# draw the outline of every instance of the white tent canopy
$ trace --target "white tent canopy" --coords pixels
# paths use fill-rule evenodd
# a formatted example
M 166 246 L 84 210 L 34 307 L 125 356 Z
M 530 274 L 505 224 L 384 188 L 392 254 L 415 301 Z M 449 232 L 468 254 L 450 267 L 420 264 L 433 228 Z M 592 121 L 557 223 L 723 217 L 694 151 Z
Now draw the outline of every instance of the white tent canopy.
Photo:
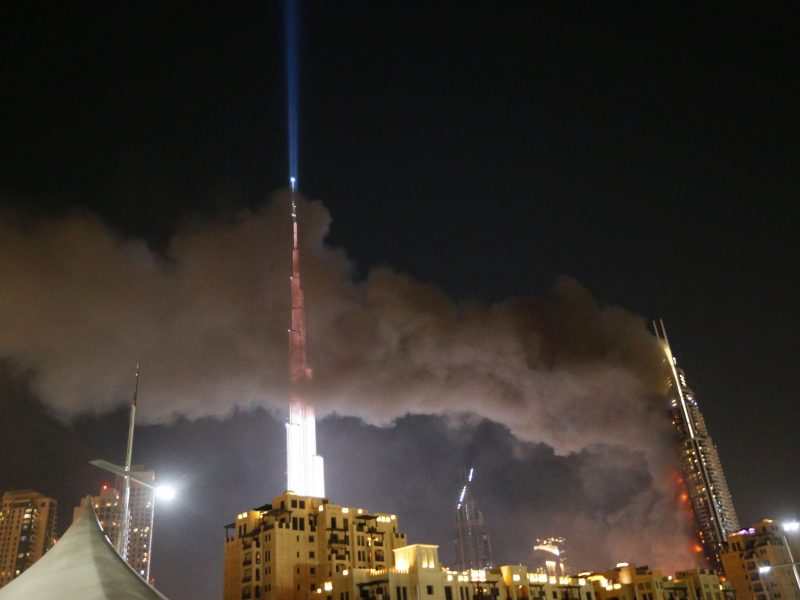
M 94 512 L 91 496 L 82 501 L 80 515 L 53 548 L 27 570 L 0 590 L 0 600 L 57 599 L 62 600 L 168 600 L 144 580 L 121 558 L 104 534 Z

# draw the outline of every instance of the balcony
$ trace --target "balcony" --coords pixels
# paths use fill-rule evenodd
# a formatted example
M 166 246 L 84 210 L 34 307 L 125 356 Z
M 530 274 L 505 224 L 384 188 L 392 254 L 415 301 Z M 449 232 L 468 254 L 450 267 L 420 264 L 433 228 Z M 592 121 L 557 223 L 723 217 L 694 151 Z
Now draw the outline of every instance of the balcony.
M 328 546 L 332 545 L 349 546 L 350 544 L 350 537 L 339 538 L 336 536 L 331 536 L 328 540 Z

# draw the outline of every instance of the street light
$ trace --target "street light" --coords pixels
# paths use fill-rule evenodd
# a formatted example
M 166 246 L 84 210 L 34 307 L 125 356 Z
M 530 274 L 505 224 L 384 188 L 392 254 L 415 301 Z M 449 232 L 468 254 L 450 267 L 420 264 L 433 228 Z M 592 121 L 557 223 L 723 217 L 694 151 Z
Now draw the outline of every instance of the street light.
M 784 531 L 788 533 L 792 533 L 800 531 L 800 521 L 790 521 L 782 523 L 782 527 Z
M 169 485 L 160 485 L 155 488 L 155 492 L 157 497 L 163 500 L 169 501 L 173 500 L 176 496 L 176 492 L 175 488 Z
M 107 471 L 123 477 L 127 477 L 138 484 L 153 490 L 159 498 L 166 500 L 171 500 L 175 498 L 177 494 L 176 489 L 172 486 L 167 484 L 155 485 L 153 482 L 143 478 L 130 471 L 125 471 L 123 466 L 115 465 L 105 460 L 97 459 L 88 462 L 92 465 Z
M 116 465 L 104 460 L 93 460 L 88 462 L 92 465 L 125 478 L 152 490 L 158 498 L 167 501 L 171 501 L 176 497 L 177 493 L 175 488 L 167 484 L 156 485 L 151 481 L 149 481 L 124 468 L 124 466 Z M 120 537 L 127 537 L 127 532 L 122 530 Z M 123 529 L 126 525 L 128 519 L 123 519 Z M 120 555 L 124 557 L 121 551 Z
M 800 522 L 796 521 L 791 521 L 782 523 L 782 527 L 783 533 L 782 537 L 786 548 L 794 576 L 798 591 L 800 593 L 800 573 L 798 573 L 797 563 L 794 558 L 785 533 L 795 533 L 800 531 Z

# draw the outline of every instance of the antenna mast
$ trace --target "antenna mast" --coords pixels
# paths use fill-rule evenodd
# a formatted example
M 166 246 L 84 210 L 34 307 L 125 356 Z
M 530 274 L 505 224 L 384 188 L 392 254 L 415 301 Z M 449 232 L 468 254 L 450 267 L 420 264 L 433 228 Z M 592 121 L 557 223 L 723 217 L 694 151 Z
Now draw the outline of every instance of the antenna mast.
M 130 479 L 127 474 L 131 469 L 136 407 L 137 402 L 140 370 L 140 364 L 137 362 L 135 374 L 135 387 L 130 410 L 129 425 L 124 470 L 125 474 L 124 479 L 123 500 L 121 509 L 122 515 L 119 533 L 117 537 L 117 551 L 123 559 L 127 560 L 128 532 L 130 519 L 129 512 L 130 488 Z

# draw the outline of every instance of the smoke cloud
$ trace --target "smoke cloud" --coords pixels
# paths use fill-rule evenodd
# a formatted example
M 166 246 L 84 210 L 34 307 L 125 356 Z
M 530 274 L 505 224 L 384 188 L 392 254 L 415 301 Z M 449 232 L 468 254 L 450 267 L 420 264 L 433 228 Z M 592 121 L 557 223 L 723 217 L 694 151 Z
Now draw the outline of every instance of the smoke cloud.
M 661 357 L 644 318 L 618 307 L 602 307 L 579 282 L 565 277 L 556 282 L 547 300 L 518 298 L 499 303 L 454 302 L 441 290 L 383 266 L 360 281 L 343 251 L 324 244 L 331 216 L 320 202 L 300 202 L 303 285 L 308 309 L 309 351 L 315 379 L 308 389 L 320 415 L 355 416 L 372 425 L 387 426 L 405 415 L 439 415 L 456 424 L 477 416 L 502 424 L 519 442 L 549 446 L 556 455 L 569 458 L 585 501 L 568 516 L 573 544 L 595 548 L 598 562 L 622 556 L 667 568 L 692 566 L 686 520 L 678 505 L 672 435 L 664 406 L 665 377 Z M 139 418 L 148 423 L 170 423 L 174 418 L 225 417 L 237 410 L 262 407 L 279 416 L 287 407 L 290 235 L 286 197 L 278 197 L 260 210 L 211 221 L 188 221 L 159 252 L 141 240 L 125 238 L 88 213 L 38 221 L 7 214 L 0 221 L 0 356 L 31 373 L 32 390 L 60 417 L 113 410 L 131 396 L 134 364 L 141 359 L 143 372 Z

